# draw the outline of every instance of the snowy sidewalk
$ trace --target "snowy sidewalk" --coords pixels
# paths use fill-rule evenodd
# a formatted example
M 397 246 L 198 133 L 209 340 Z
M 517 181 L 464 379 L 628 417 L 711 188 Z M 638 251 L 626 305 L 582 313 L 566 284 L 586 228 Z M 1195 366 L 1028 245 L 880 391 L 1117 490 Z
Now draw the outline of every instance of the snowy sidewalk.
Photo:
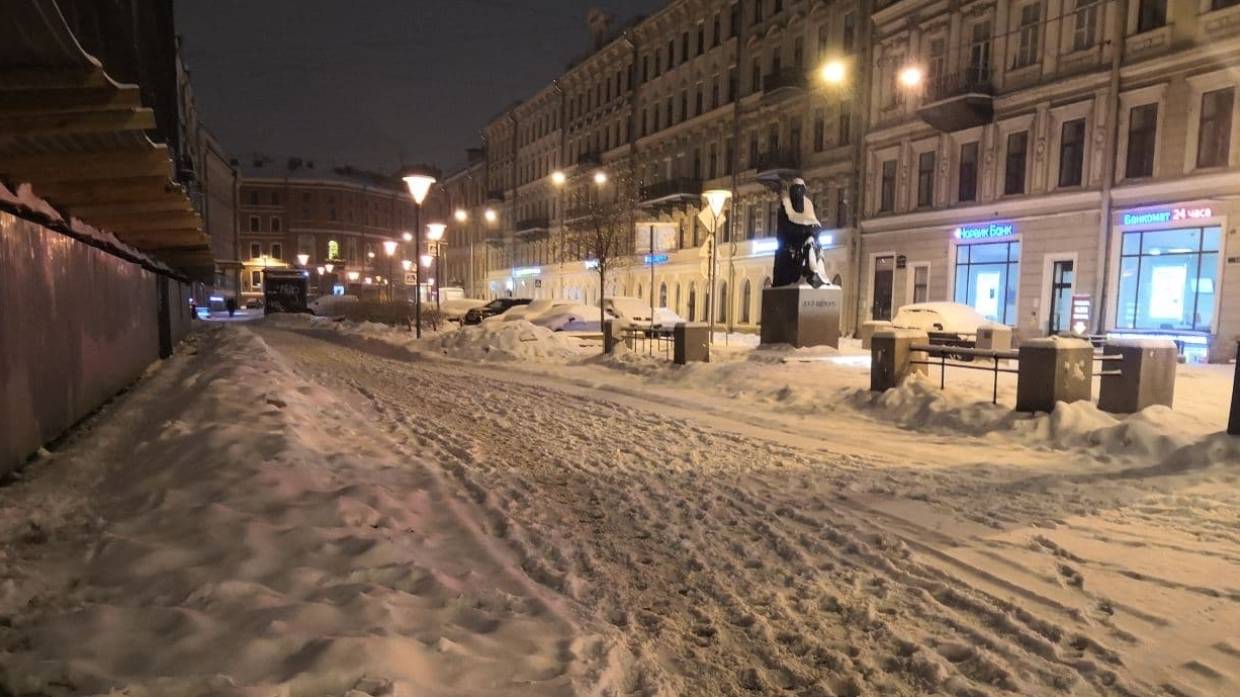
M 253 332 L 234 326 L 200 328 L 190 346 L 96 418 L 92 428 L 28 470 L 27 477 L 0 492 L 0 694 L 72 695 L 105 694 L 172 696 L 365 695 L 572 694 L 572 626 L 555 595 L 532 583 L 477 526 L 467 504 L 445 493 L 435 471 L 423 466 L 409 440 L 378 431 L 334 395 L 293 375 Z

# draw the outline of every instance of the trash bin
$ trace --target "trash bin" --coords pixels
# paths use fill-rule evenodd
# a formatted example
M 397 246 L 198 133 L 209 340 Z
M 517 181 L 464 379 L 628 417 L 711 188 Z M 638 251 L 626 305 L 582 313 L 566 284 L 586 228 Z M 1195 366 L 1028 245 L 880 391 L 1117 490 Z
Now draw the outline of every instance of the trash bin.
M 875 332 L 879 330 L 891 327 L 891 321 L 873 320 L 862 322 L 859 335 L 861 340 L 862 348 L 867 350 L 871 348 L 871 341 Z
M 674 363 L 682 365 L 691 362 L 705 362 L 709 360 L 708 343 L 709 333 L 707 323 L 677 323 L 673 329 L 674 348 L 673 357 Z
M 1108 360 L 1103 363 L 1098 405 L 1101 410 L 1113 413 L 1134 413 L 1152 405 L 1172 406 L 1179 350 L 1173 341 L 1152 339 L 1130 339 L 1126 340 L 1108 340 L 1103 346 L 1104 357 L 1115 357 L 1119 360 Z

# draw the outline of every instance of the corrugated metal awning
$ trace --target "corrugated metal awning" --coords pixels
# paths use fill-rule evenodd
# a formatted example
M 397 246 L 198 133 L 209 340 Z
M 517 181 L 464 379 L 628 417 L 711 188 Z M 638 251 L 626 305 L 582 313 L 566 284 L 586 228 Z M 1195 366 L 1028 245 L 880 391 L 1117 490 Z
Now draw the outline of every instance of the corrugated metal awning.
M 37 195 L 55 205 L 65 217 L 73 216 L 116 235 L 120 240 L 179 269 L 194 273 L 214 267 L 208 238 L 185 190 L 172 179 L 175 164 L 166 146 L 154 144 L 145 133 L 156 126 L 153 111 L 142 105 L 138 86 L 114 83 L 98 60 L 86 53 L 73 35 L 54 0 L 27 0 L 0 3 L 0 94 L 0 177 L 13 186 L 29 182 Z

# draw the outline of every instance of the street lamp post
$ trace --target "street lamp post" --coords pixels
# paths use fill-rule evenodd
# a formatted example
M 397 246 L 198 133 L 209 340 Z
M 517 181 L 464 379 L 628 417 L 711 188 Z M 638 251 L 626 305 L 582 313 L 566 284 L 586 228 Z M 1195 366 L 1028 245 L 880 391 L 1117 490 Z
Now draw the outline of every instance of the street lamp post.
M 441 310 L 441 305 L 440 288 L 442 284 L 441 271 L 441 247 L 447 225 L 445 224 L 436 222 L 427 225 L 427 238 L 430 243 L 430 247 L 434 260 L 435 284 L 435 291 L 436 311 Z
M 436 178 L 427 174 L 413 173 L 403 178 L 415 203 L 415 221 L 414 230 L 421 230 L 420 209 L 431 187 L 436 182 Z M 416 279 L 415 294 L 415 309 L 416 337 L 421 338 L 422 329 L 421 324 L 421 275 L 420 269 Z M 415 257 L 420 257 L 420 235 L 414 234 Z
M 564 274 L 564 267 L 566 227 L 566 212 L 563 207 L 563 193 L 567 178 L 566 174 L 560 170 L 556 170 L 551 175 L 551 181 L 556 191 L 556 204 L 559 220 L 559 238 L 557 246 L 557 254 L 559 285 L 559 296 L 563 298 L 565 281 Z
M 708 273 L 707 312 L 708 316 L 709 336 L 707 347 L 707 360 L 710 360 L 710 347 L 713 342 L 716 314 L 715 306 L 717 289 L 716 287 L 718 236 L 719 220 L 725 206 L 732 195 L 731 190 L 721 189 L 706 190 L 702 195 L 707 203 L 712 215 L 710 267 Z

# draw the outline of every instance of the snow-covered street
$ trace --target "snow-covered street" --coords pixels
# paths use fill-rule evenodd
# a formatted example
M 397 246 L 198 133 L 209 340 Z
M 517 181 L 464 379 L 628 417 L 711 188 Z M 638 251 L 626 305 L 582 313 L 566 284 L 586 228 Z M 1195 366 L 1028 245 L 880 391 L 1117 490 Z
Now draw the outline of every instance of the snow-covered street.
M 910 430 L 873 413 L 898 403 L 798 411 L 765 408 L 759 400 L 648 382 L 625 370 L 470 363 L 410 352 L 398 345 L 316 328 L 259 323 L 206 326 L 195 333 L 191 350 L 168 361 L 0 494 L 0 695 L 122 694 L 133 695 L 841 695 L 1232 695 L 1240 693 L 1240 494 L 1235 444 L 1218 437 L 1144 447 L 1140 457 L 1091 450 L 1088 444 Z

